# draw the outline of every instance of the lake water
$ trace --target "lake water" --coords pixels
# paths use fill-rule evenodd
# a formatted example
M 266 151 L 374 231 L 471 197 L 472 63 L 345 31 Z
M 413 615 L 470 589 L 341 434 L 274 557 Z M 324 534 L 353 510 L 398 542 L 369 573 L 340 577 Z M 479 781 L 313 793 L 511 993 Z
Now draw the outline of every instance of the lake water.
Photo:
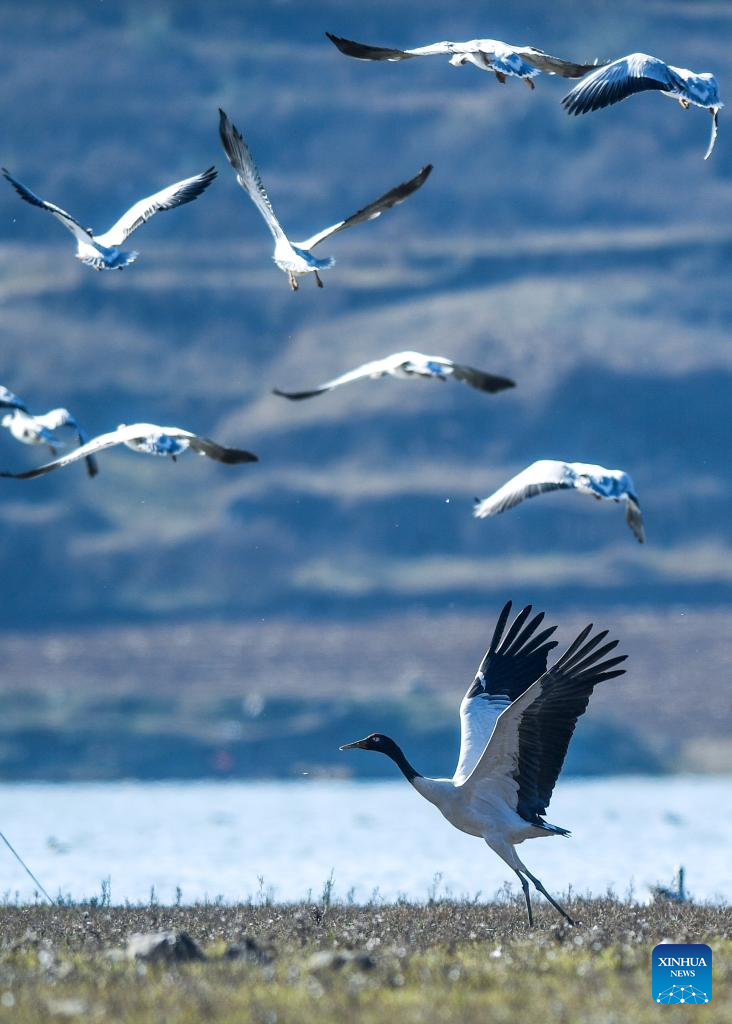
M 305 780 L 291 783 L 210 783 L 16 784 L 0 786 L 2 830 L 52 896 L 61 893 L 77 900 L 100 894 L 102 879 L 109 879 L 113 903 L 148 901 L 152 887 L 160 903 L 174 902 L 178 886 L 184 902 L 220 897 L 229 902 L 266 895 L 280 901 L 318 898 L 332 872 L 335 898 L 394 900 L 401 895 L 423 902 L 431 893 L 490 897 L 516 876 L 479 840 L 459 833 L 403 781 L 373 783 Z M 573 837 L 525 842 L 519 852 L 529 867 L 553 893 L 561 894 L 571 885 L 576 892 L 603 895 L 611 886 L 618 895 L 648 899 L 648 885 L 671 880 L 677 863 L 686 866 L 688 888 L 696 899 L 732 901 L 732 816 L 729 812 L 732 778 L 695 776 L 654 778 L 564 779 L 558 786 L 548 819 L 573 831 Z M 5 846 L 0 844 L 0 893 L 8 899 L 32 900 L 34 887 Z

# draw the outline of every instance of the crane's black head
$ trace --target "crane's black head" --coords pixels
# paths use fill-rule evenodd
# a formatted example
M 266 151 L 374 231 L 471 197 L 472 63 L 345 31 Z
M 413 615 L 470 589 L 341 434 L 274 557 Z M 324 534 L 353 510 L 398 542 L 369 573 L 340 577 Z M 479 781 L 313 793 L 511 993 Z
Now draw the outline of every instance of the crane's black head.
M 379 733 L 373 733 L 363 739 L 343 745 L 338 749 L 343 750 L 355 748 L 374 751 L 383 753 L 395 762 L 407 779 L 411 782 L 419 775 L 407 760 L 403 752 L 396 742 L 389 737 Z
M 379 733 L 373 733 L 363 739 L 342 745 L 339 749 L 342 750 L 356 748 L 384 753 L 393 758 L 395 753 L 401 749 L 398 746 L 391 738 Z

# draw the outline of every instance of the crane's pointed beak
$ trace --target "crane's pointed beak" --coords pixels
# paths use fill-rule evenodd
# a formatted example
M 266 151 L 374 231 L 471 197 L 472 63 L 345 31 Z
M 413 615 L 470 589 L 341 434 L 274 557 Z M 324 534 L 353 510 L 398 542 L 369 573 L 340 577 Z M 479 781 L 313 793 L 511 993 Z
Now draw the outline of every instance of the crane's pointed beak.
M 360 748 L 364 748 L 365 744 L 365 740 L 361 740 L 348 743 L 343 745 L 338 748 L 342 751 L 349 749 Z

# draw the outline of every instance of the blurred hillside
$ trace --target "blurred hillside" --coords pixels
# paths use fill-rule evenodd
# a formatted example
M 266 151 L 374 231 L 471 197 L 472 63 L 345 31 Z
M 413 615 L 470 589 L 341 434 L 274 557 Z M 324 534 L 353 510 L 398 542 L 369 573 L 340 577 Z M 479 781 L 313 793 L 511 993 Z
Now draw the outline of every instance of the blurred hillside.
M 396 644 L 404 616 L 492 615 L 511 594 L 572 614 L 591 609 L 612 625 L 638 609 L 652 618 L 659 644 L 670 614 L 706 608 L 724 633 L 732 601 L 730 264 L 732 256 L 732 141 L 723 111 L 717 151 L 704 163 L 710 116 L 650 94 L 582 119 L 567 118 L 559 103 L 568 83 L 542 75 L 535 91 L 437 58 L 383 66 L 345 59 L 326 41 L 325 30 L 377 44 L 405 46 L 484 35 L 536 45 L 565 58 L 593 61 L 643 49 L 680 65 L 724 76 L 732 38 L 732 7 L 718 2 L 499 2 L 454 6 L 431 0 L 362 5 L 331 2 L 56 4 L 38 1 L 1 9 L 3 165 L 36 191 L 102 230 L 136 199 L 215 162 L 221 175 L 202 199 L 144 227 L 134 239 L 142 257 L 123 274 L 96 274 L 76 262 L 68 233 L 0 182 L 0 379 L 38 410 L 68 404 L 92 434 L 138 420 L 178 424 L 257 452 L 262 463 L 233 470 L 188 457 L 174 465 L 119 450 L 102 456 L 100 477 L 90 482 L 80 467 L 31 482 L 1 481 L 3 628 L 30 636 L 70 626 L 81 639 L 93 628 L 239 622 L 267 630 L 300 623 L 322 636 L 332 622 L 388 624 Z M 218 142 L 216 106 L 226 109 L 252 146 L 276 211 L 296 239 L 336 220 L 432 161 L 436 170 L 420 193 L 378 221 L 327 242 L 322 251 L 338 259 L 321 292 L 308 279 L 295 295 L 271 261 L 270 235 L 236 182 Z M 646 514 L 648 545 L 636 546 L 619 510 L 570 495 L 550 495 L 490 522 L 471 519 L 472 504 L 532 460 L 547 457 L 597 462 L 632 473 Z M 300 405 L 270 395 L 271 387 L 304 388 L 402 347 L 440 353 L 516 379 L 517 390 L 493 397 L 431 382 L 366 382 Z M 45 457 L 0 433 L 0 466 L 19 470 Z M 0 685 L 17 694 L 40 672 L 29 649 L 20 669 Z M 714 676 L 709 647 L 700 642 L 692 654 Z M 634 685 L 657 693 L 651 664 Z M 668 670 L 684 680 L 683 650 Z

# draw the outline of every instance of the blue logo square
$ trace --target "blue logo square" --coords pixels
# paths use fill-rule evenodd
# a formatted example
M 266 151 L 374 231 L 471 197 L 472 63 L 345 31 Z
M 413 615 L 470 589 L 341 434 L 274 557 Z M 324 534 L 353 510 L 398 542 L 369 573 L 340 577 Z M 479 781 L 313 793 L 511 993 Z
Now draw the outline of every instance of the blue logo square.
M 661 1004 L 705 1004 L 712 1001 L 712 951 L 707 944 L 664 944 L 656 945 L 652 953 L 652 992 L 654 1002 Z

